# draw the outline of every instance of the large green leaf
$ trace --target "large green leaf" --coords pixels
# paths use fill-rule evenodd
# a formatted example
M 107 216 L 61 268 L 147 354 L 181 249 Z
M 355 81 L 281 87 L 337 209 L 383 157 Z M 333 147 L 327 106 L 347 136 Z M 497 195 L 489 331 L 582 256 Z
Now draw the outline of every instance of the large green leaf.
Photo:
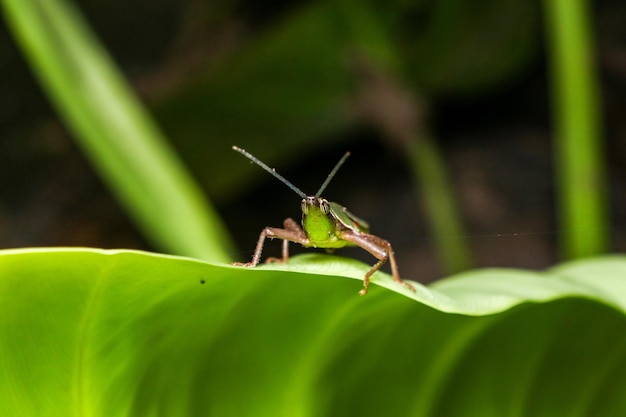
M 357 297 L 360 282 L 346 278 L 360 279 L 369 266 L 353 261 L 321 255 L 298 256 L 286 265 L 270 265 L 250 269 L 140 252 L 79 249 L 4 250 L 0 255 L 0 416 L 243 416 L 351 416 L 410 415 L 419 416 L 620 415 L 626 407 L 623 387 L 626 382 L 626 257 L 608 257 L 562 265 L 544 273 L 516 270 L 477 270 L 419 289 L 413 296 L 394 284 L 388 275 L 377 273 L 375 282 L 408 296 L 374 287 L 366 297 Z

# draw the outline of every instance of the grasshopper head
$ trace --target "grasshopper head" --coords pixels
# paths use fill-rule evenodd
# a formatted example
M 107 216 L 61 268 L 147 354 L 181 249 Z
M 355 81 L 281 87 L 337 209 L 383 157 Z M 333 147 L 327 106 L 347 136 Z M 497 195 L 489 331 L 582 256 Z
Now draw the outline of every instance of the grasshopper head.
M 353 215 L 342 206 L 320 197 L 308 196 L 302 200 L 301 206 L 303 215 L 302 218 L 302 225 L 305 232 L 314 246 L 326 248 L 344 247 L 347 243 L 341 239 L 340 235 L 348 229 L 356 233 L 368 233 L 369 227 L 366 222 Z
M 345 246 L 346 243 L 338 244 L 337 231 L 337 223 L 330 203 L 324 198 L 313 196 L 308 196 L 303 199 L 301 203 L 302 215 L 302 226 L 305 233 L 311 242 L 312 246 L 328 248 Z
M 304 217 L 311 215 L 322 215 L 326 216 L 330 213 L 331 209 L 330 203 L 325 199 L 320 197 L 312 196 L 308 196 L 301 201 L 301 209 Z

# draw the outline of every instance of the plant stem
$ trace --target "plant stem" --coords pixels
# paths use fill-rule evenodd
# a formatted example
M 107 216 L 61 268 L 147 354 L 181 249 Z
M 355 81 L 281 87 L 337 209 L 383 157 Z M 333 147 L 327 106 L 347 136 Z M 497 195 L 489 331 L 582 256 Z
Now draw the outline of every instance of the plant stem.
M 452 191 L 442 158 L 429 136 L 424 136 L 408 144 L 411 165 L 416 183 L 421 186 L 424 202 L 434 235 L 438 253 L 447 273 L 451 273 L 469 269 L 472 265 L 471 257 L 463 239 L 457 238 L 464 235 L 459 214 L 456 209 Z
M 563 232 L 560 246 L 565 258 L 576 258 L 597 254 L 606 250 L 608 238 L 605 174 L 600 127 L 600 107 L 597 75 L 593 57 L 588 5 L 585 0 L 545 0 L 546 21 L 552 70 L 553 99 L 555 111 L 556 139 L 555 165 L 557 179 L 559 215 Z

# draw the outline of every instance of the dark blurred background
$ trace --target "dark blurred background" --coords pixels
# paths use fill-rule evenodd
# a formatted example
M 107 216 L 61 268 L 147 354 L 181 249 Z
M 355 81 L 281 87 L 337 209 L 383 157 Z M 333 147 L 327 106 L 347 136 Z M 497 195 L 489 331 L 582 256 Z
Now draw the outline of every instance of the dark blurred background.
M 464 240 L 477 266 L 546 267 L 560 260 L 556 243 L 561 232 L 555 217 L 553 116 L 544 19 L 541 2 L 524 0 L 436 1 L 376 1 L 366 14 L 357 1 L 345 2 L 347 15 L 361 16 L 350 22 L 334 2 L 155 0 L 84 0 L 75 2 L 221 213 L 237 244 L 239 261 L 250 258 L 259 232 L 265 226 L 280 226 L 285 217 L 300 218 L 299 197 L 229 149 L 238 144 L 267 162 L 304 191 L 314 193 L 346 149 L 353 154 L 324 193 L 329 200 L 339 202 L 371 223 L 373 233 L 392 241 L 403 276 L 427 282 L 447 273 L 437 258 L 436 244 Z M 140 234 L 87 161 L 36 82 L 3 22 L 0 32 L 0 248 L 32 246 L 83 246 L 156 250 Z M 601 83 L 602 121 L 609 178 L 611 251 L 626 251 L 626 24 L 626 3 L 605 0 L 592 2 L 593 39 Z M 412 109 L 408 123 L 431 138 L 440 150 L 465 230 L 462 235 L 434 238 L 406 157 L 407 151 L 392 132 L 403 124 L 402 111 Z M 358 43 L 370 36 L 369 53 L 380 58 L 376 65 L 362 58 Z M 390 42 L 399 53 L 394 57 L 386 57 L 382 42 Z M 368 255 L 352 249 L 340 253 L 372 262 Z M 264 253 L 278 256 L 280 242 L 270 242 Z

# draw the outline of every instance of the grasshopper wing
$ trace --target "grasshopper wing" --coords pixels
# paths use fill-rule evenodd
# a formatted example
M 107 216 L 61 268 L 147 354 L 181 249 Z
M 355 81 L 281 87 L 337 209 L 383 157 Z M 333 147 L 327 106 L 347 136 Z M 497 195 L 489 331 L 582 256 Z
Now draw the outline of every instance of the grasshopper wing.
M 363 220 L 349 212 L 347 209 L 339 204 L 333 202 L 329 202 L 331 209 L 331 211 L 336 219 L 342 224 L 346 227 L 357 232 L 368 233 L 369 231 L 369 224 L 364 220 Z

